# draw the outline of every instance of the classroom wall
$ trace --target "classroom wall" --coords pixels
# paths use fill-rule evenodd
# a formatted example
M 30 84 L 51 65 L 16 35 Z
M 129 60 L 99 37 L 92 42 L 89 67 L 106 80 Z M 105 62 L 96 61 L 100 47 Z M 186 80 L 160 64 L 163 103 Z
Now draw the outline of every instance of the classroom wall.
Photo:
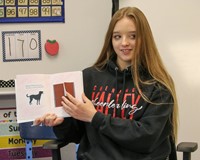
M 104 39 L 105 34 L 112 12 L 112 0 L 89 0 L 85 1 L 79 0 L 65 0 L 65 23 L 22 23 L 4 24 L 0 23 L 0 32 L 4 31 L 37 30 L 41 30 L 42 54 L 42 61 L 14 62 L 3 62 L 3 56 L 0 56 L 0 80 L 7 80 L 15 78 L 15 74 L 38 73 L 52 73 L 68 71 L 81 70 L 93 64 L 100 52 Z M 44 46 L 47 39 L 53 40 L 54 39 L 58 41 L 60 46 L 59 52 L 57 56 L 49 56 L 45 51 Z M 0 34 L 0 53 L 2 53 L 2 39 Z
M 176 87 L 179 104 L 180 123 L 179 130 L 178 142 L 185 141 L 197 141 L 200 145 L 200 130 L 198 122 L 199 120 L 200 107 L 199 95 L 198 91 L 200 90 L 200 67 L 199 63 L 200 57 L 200 22 L 198 19 L 200 15 L 200 9 L 199 11 L 200 1 L 198 0 L 185 1 L 177 0 L 162 1 L 156 0 L 120 0 L 120 8 L 124 6 L 136 6 L 143 10 L 147 17 L 151 26 L 157 45 L 166 66 L 174 79 Z M 42 38 L 42 61 L 18 62 L 2 62 L 2 56 L 0 56 L 0 79 L 8 80 L 14 78 L 16 74 L 33 73 L 51 73 L 75 70 L 81 70 L 93 63 L 100 51 L 104 38 L 105 33 L 111 13 L 111 1 L 105 0 L 89 0 L 85 1 L 79 0 L 66 0 L 65 5 L 66 10 L 65 13 L 66 23 L 47 23 L 25 24 L 0 24 L 0 31 L 33 30 L 31 29 L 41 30 Z M 60 46 L 59 54 L 55 57 L 48 56 L 45 52 L 43 47 L 45 42 L 48 39 L 55 39 L 59 42 Z M 200 156 L 200 152 L 199 150 L 192 154 L 193 160 L 198 160 Z M 63 157 L 66 157 L 64 148 Z M 0 52 L 2 52 L 2 46 L 0 45 Z M 180 160 L 182 155 L 178 154 Z M 0 37 L 0 44 L 2 43 Z
M 0 53 L 2 53 L 2 43 L 1 32 L 4 31 L 41 30 L 42 54 L 42 60 L 40 61 L 3 62 L 3 56 L 0 56 L 0 80 L 6 80 L 14 79 L 17 74 L 42 73 L 53 73 L 71 71 L 81 70 L 93 64 L 99 54 L 103 44 L 104 38 L 107 28 L 109 22 L 111 17 L 112 11 L 112 0 L 103 0 L 65 0 L 65 23 L 20 23 L 0 24 Z M 0 88 L 0 107 L 11 106 L 15 106 L 14 93 L 14 88 L 10 88 L 6 89 Z M 44 45 L 47 39 L 53 40 L 54 39 L 59 42 L 60 49 L 58 55 L 54 56 L 50 56 L 45 53 Z M 62 148 L 62 159 L 75 160 L 75 144 L 70 144 L 69 146 Z M 7 104 L 11 102 L 13 104 Z
M 188 1 L 176 0 L 177 1 L 171 0 L 166 1 L 154 0 L 120 0 L 120 8 L 126 6 L 135 6 L 141 9 L 145 14 L 149 22 L 153 32 L 156 43 L 165 64 L 168 70 L 172 76 L 175 82 L 179 104 L 179 127 L 178 142 L 185 141 L 198 142 L 200 145 L 200 129 L 199 125 L 200 101 L 199 102 L 200 96 L 199 92 L 200 88 L 200 63 L 199 65 L 200 57 L 200 23 L 199 19 L 200 15 L 200 9 L 199 11 L 200 1 L 198 0 L 192 0 Z M 192 154 L 192 160 L 199 160 L 200 154 L 200 150 L 198 150 Z M 178 153 L 179 160 L 181 160 L 182 155 Z

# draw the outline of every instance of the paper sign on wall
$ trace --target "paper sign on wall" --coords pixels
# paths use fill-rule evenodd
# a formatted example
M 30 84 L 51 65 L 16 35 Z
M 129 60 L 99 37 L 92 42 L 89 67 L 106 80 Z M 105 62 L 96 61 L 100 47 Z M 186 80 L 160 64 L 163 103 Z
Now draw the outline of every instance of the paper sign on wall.
M 6 109 L 0 108 L 0 129 L 1 127 L 0 134 L 0 160 L 17 160 L 15 159 L 21 160 L 25 160 L 26 155 L 25 150 L 25 140 L 20 137 L 19 132 L 19 126 L 16 121 L 16 109 L 12 108 L 10 109 Z M 46 140 L 35 140 L 31 143 L 33 143 L 33 156 L 34 160 L 51 160 L 51 151 L 49 150 L 44 150 L 43 151 L 42 146 L 44 142 L 45 144 Z
M 3 52 L 3 60 L 4 62 L 11 61 L 24 61 L 41 60 L 41 38 L 40 31 L 38 30 L 31 30 L 27 31 L 4 31 L 2 32 Z

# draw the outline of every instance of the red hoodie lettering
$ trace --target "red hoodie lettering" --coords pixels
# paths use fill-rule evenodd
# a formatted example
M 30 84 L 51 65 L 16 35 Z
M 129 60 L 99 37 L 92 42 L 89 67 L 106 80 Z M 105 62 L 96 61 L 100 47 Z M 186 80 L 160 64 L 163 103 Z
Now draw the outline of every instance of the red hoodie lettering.
M 141 97 L 140 95 L 136 95 L 134 91 L 136 90 L 132 88 L 131 93 L 127 91 L 129 90 L 127 88 L 123 96 L 122 103 L 119 103 L 119 97 L 120 97 L 122 93 L 121 89 L 116 95 L 114 87 L 113 87 L 109 93 L 108 90 L 108 86 L 105 87 L 105 90 L 102 89 L 102 87 L 99 87 L 99 89 L 97 92 L 97 86 L 94 86 L 92 96 L 92 102 L 94 106 L 95 106 L 97 110 L 107 115 L 111 113 L 113 117 L 120 117 L 124 119 L 129 118 L 129 119 L 133 119 L 133 117 L 134 113 L 135 113 L 143 108 L 143 106 L 137 107 L 137 105 Z M 120 111 L 120 115 L 116 115 L 116 110 L 118 109 L 122 110 Z M 131 103 L 127 103 L 127 99 L 129 102 Z M 110 110 L 110 113 L 109 112 Z

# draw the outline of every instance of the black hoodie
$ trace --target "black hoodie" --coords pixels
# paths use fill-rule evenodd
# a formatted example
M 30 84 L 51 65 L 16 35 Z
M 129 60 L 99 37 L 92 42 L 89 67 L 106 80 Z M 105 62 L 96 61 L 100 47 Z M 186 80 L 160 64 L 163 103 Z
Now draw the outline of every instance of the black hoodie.
M 99 71 L 92 67 L 83 70 L 84 86 L 84 91 L 86 95 L 93 103 L 98 112 L 94 116 L 91 123 L 82 122 L 71 118 L 65 118 L 65 121 L 61 125 L 54 127 L 54 131 L 59 139 L 64 139 L 70 143 L 71 142 L 80 143 L 77 155 L 77 160 L 164 160 L 169 155 L 171 150 L 169 137 L 171 132 L 171 118 L 173 103 L 172 97 L 166 88 L 157 83 L 149 85 L 145 85 L 141 86 L 141 89 L 152 103 L 146 102 L 138 93 L 133 82 L 130 68 L 120 71 L 117 66 L 113 61 L 109 61 L 104 69 L 104 70 Z M 140 73 L 143 77 L 143 80 L 151 77 L 145 71 L 141 69 Z

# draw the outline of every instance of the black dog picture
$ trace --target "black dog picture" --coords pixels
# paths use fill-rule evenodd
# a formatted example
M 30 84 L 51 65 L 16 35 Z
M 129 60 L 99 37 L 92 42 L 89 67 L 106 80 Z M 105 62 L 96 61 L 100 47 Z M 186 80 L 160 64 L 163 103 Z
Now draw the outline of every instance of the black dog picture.
M 39 93 L 37 94 L 27 95 L 29 94 L 25 95 L 29 98 L 29 103 L 31 106 L 33 99 L 36 100 L 36 104 L 39 105 L 40 105 L 41 96 L 43 93 L 43 91 L 39 91 Z

